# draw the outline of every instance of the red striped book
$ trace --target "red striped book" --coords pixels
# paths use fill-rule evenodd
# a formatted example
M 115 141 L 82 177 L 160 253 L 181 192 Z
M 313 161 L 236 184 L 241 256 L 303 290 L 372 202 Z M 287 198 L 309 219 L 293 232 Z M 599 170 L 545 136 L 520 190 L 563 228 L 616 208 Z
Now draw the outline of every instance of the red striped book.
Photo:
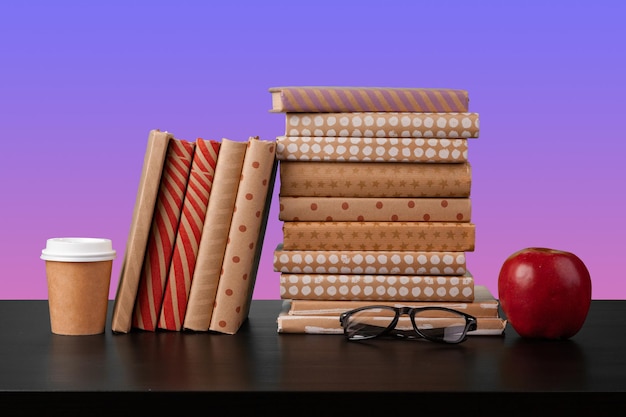
M 173 253 L 160 312 L 158 327 L 167 330 L 181 330 L 184 318 L 192 279 L 208 203 L 215 172 L 220 143 L 212 140 L 197 139 L 196 146 L 181 215 Z
M 195 146 L 193 142 L 171 138 L 169 144 L 165 162 L 161 175 L 159 188 L 140 276 L 132 319 L 132 326 L 140 329 L 153 331 L 156 327 L 174 244 Z

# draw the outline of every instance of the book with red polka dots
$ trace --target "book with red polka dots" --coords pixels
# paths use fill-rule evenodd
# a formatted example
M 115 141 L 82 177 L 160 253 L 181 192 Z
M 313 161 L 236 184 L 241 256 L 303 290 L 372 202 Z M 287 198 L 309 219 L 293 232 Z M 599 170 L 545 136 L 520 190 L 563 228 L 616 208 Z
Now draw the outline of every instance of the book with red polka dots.
M 236 333 L 248 316 L 268 215 L 276 170 L 275 141 L 260 140 L 257 136 L 249 139 L 244 159 L 223 262 L 215 299 L 209 330 L 221 333 L 232 334 Z

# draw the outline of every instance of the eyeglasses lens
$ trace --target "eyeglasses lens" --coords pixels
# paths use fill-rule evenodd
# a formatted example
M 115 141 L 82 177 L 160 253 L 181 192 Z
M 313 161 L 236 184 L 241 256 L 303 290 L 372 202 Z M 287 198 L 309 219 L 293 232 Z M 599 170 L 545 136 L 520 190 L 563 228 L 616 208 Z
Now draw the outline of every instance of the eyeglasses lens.
M 377 309 L 368 309 L 356 312 L 352 314 L 348 317 L 348 321 L 344 324 L 346 335 L 350 338 L 355 340 L 372 338 L 378 336 L 386 330 L 394 319 L 395 313 L 392 309 Z
M 420 332 L 426 337 L 435 340 L 450 343 L 455 343 L 463 340 L 465 333 L 466 321 L 465 317 L 452 311 L 440 310 L 418 310 L 415 315 L 415 323 Z

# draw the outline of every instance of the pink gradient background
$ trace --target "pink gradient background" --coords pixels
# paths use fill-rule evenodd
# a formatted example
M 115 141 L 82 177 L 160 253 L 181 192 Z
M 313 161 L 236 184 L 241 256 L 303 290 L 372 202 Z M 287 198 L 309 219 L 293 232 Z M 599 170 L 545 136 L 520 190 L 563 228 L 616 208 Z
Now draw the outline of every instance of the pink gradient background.
M 0 168 L 0 299 L 47 299 L 44 263 L 39 257 L 47 238 L 63 236 L 110 237 L 119 255 L 114 262 L 110 299 L 115 296 L 149 130 L 167 130 L 184 139 L 205 138 L 243 140 L 255 134 L 267 140 L 284 133 L 284 115 L 270 113 L 269 87 L 284 85 L 335 85 L 462 88 L 470 91 L 470 110 L 481 114 L 481 138 L 471 141 L 469 155 L 473 168 L 473 221 L 477 227 L 476 251 L 468 255 L 468 266 L 477 282 L 497 293 L 497 274 L 506 256 L 526 246 L 546 246 L 574 252 L 586 263 L 592 275 L 594 299 L 626 299 L 625 253 L 626 145 L 623 123 L 626 108 L 624 3 L 619 1 L 496 2 L 320 1 L 229 2 L 218 7 L 202 1 L 166 2 L 1 2 L 0 53 L 0 124 L 3 134 Z M 278 276 L 272 269 L 272 252 L 283 236 L 274 199 L 253 298 L 279 299 Z

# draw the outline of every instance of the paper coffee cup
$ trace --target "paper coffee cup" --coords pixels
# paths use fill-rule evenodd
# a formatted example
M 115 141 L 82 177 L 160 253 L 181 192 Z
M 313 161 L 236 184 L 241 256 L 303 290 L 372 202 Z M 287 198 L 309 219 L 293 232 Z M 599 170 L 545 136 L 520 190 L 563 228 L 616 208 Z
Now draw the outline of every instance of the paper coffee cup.
M 112 263 L 117 251 L 113 250 L 110 239 L 69 237 L 48 239 L 46 248 L 42 250 L 41 259 L 46 260 L 46 272 L 48 287 L 48 295 L 51 329 L 53 333 L 63 335 L 90 335 L 103 333 L 105 328 Z

